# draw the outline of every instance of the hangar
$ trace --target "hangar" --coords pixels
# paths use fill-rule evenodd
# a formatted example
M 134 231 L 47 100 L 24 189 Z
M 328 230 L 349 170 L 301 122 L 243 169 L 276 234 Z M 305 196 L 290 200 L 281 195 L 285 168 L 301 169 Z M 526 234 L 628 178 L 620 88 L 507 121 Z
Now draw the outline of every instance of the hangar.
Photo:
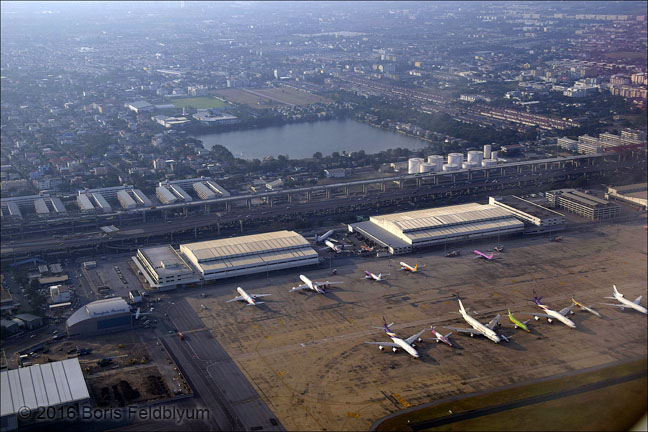
M 524 230 L 524 223 L 514 217 L 512 213 L 501 207 L 491 204 L 484 204 L 470 203 L 461 205 L 450 206 L 377 216 L 372 216 L 369 221 L 350 224 L 348 229 L 352 232 L 357 232 L 361 235 L 388 249 L 393 254 L 407 253 L 417 248 L 486 237 L 519 233 Z
M 180 287 L 185 284 L 200 282 L 208 282 L 212 280 L 315 264 L 319 263 L 318 254 L 304 237 L 290 230 L 199 242 L 182 244 L 178 252 L 169 245 L 139 249 L 133 260 L 153 289 L 170 289 Z
M 69 336 L 74 335 L 88 336 L 102 334 L 131 329 L 132 327 L 132 315 L 130 307 L 125 300 L 120 297 L 114 297 L 96 301 L 89 303 L 76 311 L 66 320 L 66 328 Z

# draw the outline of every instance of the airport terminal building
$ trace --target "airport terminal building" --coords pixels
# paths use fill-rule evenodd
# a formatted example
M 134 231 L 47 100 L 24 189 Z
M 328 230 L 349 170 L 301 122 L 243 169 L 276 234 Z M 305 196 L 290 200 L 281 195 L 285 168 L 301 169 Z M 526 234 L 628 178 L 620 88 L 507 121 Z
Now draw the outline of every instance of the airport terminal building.
M 66 329 L 69 336 L 75 335 L 86 336 L 97 335 L 131 329 L 133 325 L 132 320 L 132 313 L 130 307 L 125 300 L 120 297 L 113 297 L 92 302 L 80 308 L 69 317 L 66 322 Z
M 173 289 L 189 283 L 203 282 L 232 277 L 316 264 L 319 264 L 319 256 L 304 237 L 292 231 L 273 232 L 200 242 L 181 244 L 178 252 L 169 245 L 139 249 L 137 255 L 133 259 L 150 286 L 155 289 Z
M 510 211 L 493 204 L 484 204 L 471 203 L 462 205 L 450 206 L 370 217 L 369 221 L 350 224 L 348 228 L 350 232 L 355 232 L 381 246 L 385 247 L 393 254 L 399 254 L 408 253 L 417 248 L 427 247 L 440 244 L 518 233 L 524 231 L 524 223 L 516 218 Z

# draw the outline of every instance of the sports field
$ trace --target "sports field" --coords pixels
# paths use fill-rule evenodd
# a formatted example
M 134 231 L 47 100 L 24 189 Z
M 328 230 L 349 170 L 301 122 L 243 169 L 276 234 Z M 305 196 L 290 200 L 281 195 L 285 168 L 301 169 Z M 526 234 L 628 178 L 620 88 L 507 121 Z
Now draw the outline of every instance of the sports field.
M 211 97 L 194 97 L 190 98 L 185 98 L 177 99 L 173 100 L 173 105 L 179 108 L 190 107 L 197 109 L 220 108 L 224 107 L 226 104 L 225 102 L 217 98 Z

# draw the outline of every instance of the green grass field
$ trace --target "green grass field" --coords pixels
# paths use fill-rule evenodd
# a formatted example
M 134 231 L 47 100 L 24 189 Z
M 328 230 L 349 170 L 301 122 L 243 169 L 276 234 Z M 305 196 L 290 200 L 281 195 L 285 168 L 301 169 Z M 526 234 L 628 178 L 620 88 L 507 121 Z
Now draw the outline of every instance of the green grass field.
M 216 98 L 210 97 L 193 97 L 191 98 L 184 98 L 172 100 L 174 105 L 179 108 L 188 107 L 192 107 L 196 109 L 220 108 L 226 106 L 225 102 Z
M 628 430 L 646 411 L 646 388 L 647 378 L 643 378 L 545 402 L 447 424 L 425 430 Z M 443 403 L 391 418 L 378 425 L 377 431 L 411 430 L 409 425 L 446 416 L 451 413 L 458 414 L 477 409 L 508 403 L 535 396 L 573 389 L 587 384 L 629 375 L 645 371 L 648 362 L 645 359 L 581 374 L 517 387 Z

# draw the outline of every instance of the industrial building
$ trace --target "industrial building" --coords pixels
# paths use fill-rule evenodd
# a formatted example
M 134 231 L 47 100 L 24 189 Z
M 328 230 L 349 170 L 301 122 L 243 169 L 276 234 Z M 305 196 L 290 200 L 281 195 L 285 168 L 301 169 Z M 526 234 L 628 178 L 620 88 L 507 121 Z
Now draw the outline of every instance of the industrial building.
M 133 189 L 133 194 L 136 200 L 141 204 L 147 207 L 153 206 L 151 201 L 142 191 L 138 189 Z
M 52 406 L 54 415 L 65 413 L 64 406 L 76 407 L 78 413 L 80 405 L 90 401 L 90 395 L 81 368 L 78 358 L 67 359 L 67 360 L 38 364 L 18 369 L 7 370 L 0 372 L 0 392 L 2 396 L 0 400 L 0 427 L 2 431 L 14 430 L 21 426 L 27 426 L 26 422 L 31 421 L 31 416 L 27 419 L 23 418 L 22 412 L 26 409 L 32 413 L 37 413 Z M 37 429 L 43 429 L 42 425 Z
M 94 212 L 95 208 L 88 197 L 88 196 L 82 193 L 78 193 L 80 194 L 77 197 L 77 203 L 79 207 L 82 212 Z
M 150 287 L 163 290 L 177 288 L 189 283 L 199 282 L 199 278 L 195 273 L 191 266 L 178 253 L 174 248 L 169 245 L 142 248 L 138 249 L 137 255 L 132 259 L 147 281 Z
M 511 195 L 500 197 L 489 197 L 489 203 L 504 208 L 520 219 L 526 224 L 525 233 L 551 231 L 555 231 L 564 229 L 566 219 L 564 215 L 530 201 Z
M 132 327 L 132 315 L 130 307 L 125 300 L 120 297 L 99 300 L 89 303 L 76 311 L 66 320 L 66 327 L 68 336 L 76 335 L 87 336 L 102 334 L 131 329 Z
M 186 244 L 180 246 L 180 252 L 198 271 L 205 281 L 243 275 L 315 264 L 319 264 L 319 258 L 317 253 L 305 238 L 293 231 L 280 231 L 275 232 Z
M 574 189 L 561 189 L 546 192 L 546 197 L 551 206 L 563 208 L 570 212 L 591 220 L 603 220 L 618 217 L 620 213 L 620 207 L 616 204 L 586 193 L 581 192 Z
M 640 206 L 645 209 L 648 209 L 648 183 L 639 183 L 641 184 L 636 184 L 614 187 L 608 187 L 606 197 L 606 199 L 612 198 L 632 204 Z
M 171 204 L 176 203 L 177 199 L 174 194 L 173 194 L 164 186 L 159 186 L 157 187 L 156 188 L 156 195 L 159 201 L 164 204 Z
M 179 245 L 181 246 L 178 252 L 169 245 L 138 249 L 137 256 L 132 259 L 152 288 L 163 289 L 170 289 L 197 282 L 208 282 L 212 280 L 315 264 L 319 263 L 318 254 L 304 237 L 292 231 L 275 232 Z
M 515 218 L 511 212 L 499 206 L 492 204 L 485 205 L 474 203 L 443 207 L 377 216 L 372 216 L 369 221 L 350 224 L 348 228 L 350 232 L 355 232 L 388 249 L 391 254 L 398 254 L 407 253 L 417 248 L 473 239 L 518 233 L 524 231 L 524 223 Z
M 97 205 L 97 208 L 100 208 L 103 212 L 104 213 L 109 213 L 112 211 L 112 207 L 110 205 L 101 193 L 97 192 L 93 192 L 91 195 L 94 199 Z
M 45 216 L 49 215 L 50 212 L 44 199 L 43 198 L 39 198 L 34 201 L 35 210 L 38 216 Z
M 117 192 L 117 197 L 120 203 L 124 209 L 132 209 L 136 207 L 136 203 L 126 190 L 122 190 Z

